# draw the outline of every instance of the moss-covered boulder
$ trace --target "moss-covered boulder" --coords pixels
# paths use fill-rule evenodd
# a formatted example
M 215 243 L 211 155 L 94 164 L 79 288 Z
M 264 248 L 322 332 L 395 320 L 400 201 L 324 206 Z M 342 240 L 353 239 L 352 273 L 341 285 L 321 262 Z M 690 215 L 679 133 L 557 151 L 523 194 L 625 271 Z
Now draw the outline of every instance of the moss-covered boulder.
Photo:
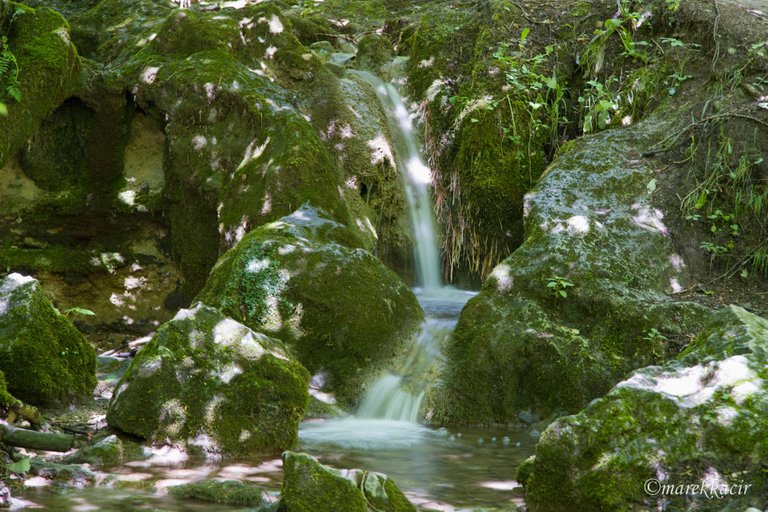
M 396 246 L 398 255 L 407 254 L 407 225 L 403 230 L 404 193 L 393 170 L 374 161 L 369 143 L 387 127 L 377 111 L 378 101 L 373 93 L 361 94 L 353 81 L 338 79 L 296 36 L 284 6 L 269 2 L 211 11 L 204 9 L 174 9 L 167 3 L 151 1 L 106 0 L 77 15 L 78 26 L 98 39 L 98 44 L 88 45 L 88 55 L 104 64 L 106 71 L 99 75 L 108 93 L 129 93 L 134 107 L 155 118 L 165 136 L 163 209 L 171 226 L 173 253 L 185 277 L 179 292 L 186 301 L 198 292 L 221 251 L 231 248 L 247 231 L 288 214 L 307 201 L 325 209 L 336 220 L 347 225 L 356 236 L 352 246 L 374 250 L 380 237 L 388 255 Z M 128 187 L 123 191 L 129 199 L 136 191 Z M 375 187 L 373 182 L 387 182 L 388 188 Z M 366 127 L 377 123 L 372 133 Z
M 194 308 L 180 310 L 176 317 L 161 327 L 146 346 L 139 352 L 118 384 L 108 409 L 107 420 L 110 426 L 157 443 L 180 443 L 208 454 L 240 455 L 255 452 L 290 448 L 296 444 L 299 423 L 307 406 L 309 376 L 306 370 L 288 354 L 279 341 L 258 333 L 227 317 L 217 310 L 198 303 Z
M 615 130 L 580 139 L 565 148 L 533 191 L 526 198 L 526 242 L 490 274 L 480 294 L 469 302 L 447 347 L 445 373 L 434 405 L 437 420 L 452 423 L 488 423 L 516 421 L 519 412 L 530 409 L 539 419 L 574 412 L 607 391 L 629 371 L 674 357 L 700 328 L 708 310 L 698 304 L 672 301 L 666 294 L 681 289 L 687 277 L 684 259 L 675 253 L 664 220 L 665 213 L 652 202 L 651 185 L 657 177 L 656 166 L 639 156 L 645 146 L 665 134 L 663 121 L 655 119 L 624 130 Z
M 304 453 L 284 452 L 283 457 L 284 476 L 279 509 L 284 512 L 415 512 L 416 508 L 403 494 L 394 482 L 383 474 L 356 469 L 352 470 L 337 470 L 323 466 L 314 458 Z
M 15 57 L 15 63 L 10 63 L 12 77 L 18 65 L 18 84 L 2 84 L 17 86 L 20 101 L 5 97 L 6 90 L 0 93 L 0 98 L 7 106 L 8 116 L 0 116 L 0 168 L 36 130 L 41 120 L 45 117 L 70 95 L 80 77 L 81 64 L 76 50 L 70 39 L 69 25 L 61 15 L 48 8 L 35 9 L 16 2 L 3 2 L 2 17 L 0 21 L 0 28 L 7 39 L 9 48 Z
M 45 295 L 38 281 L 33 278 L 14 273 L 0 280 L 0 370 L 4 372 L 8 383 L 8 391 L 25 402 L 36 405 L 52 405 L 90 396 L 96 384 L 95 370 L 96 364 L 96 353 L 83 336 L 68 319 L 61 315 Z
M 354 403 L 367 379 L 402 349 L 410 335 L 417 330 L 423 314 L 413 293 L 401 280 L 370 253 L 361 249 L 349 249 L 345 243 L 352 235 L 346 227 L 332 220 L 326 212 L 306 206 L 288 216 L 250 232 L 218 261 L 198 299 L 253 328 L 272 334 L 289 344 L 301 362 L 313 373 L 326 374 L 326 388 L 335 392 L 342 403 Z
M 256 484 L 230 480 L 221 481 L 213 480 L 205 480 L 171 487 L 168 492 L 173 496 L 180 499 L 188 499 L 228 505 L 243 505 L 251 507 L 257 507 L 265 503 L 265 492 Z
M 729 306 L 715 314 L 705 329 L 677 359 L 663 366 L 652 366 L 637 371 L 579 414 L 559 419 L 543 433 L 532 462 L 523 476 L 527 504 L 532 512 L 579 510 L 610 511 L 637 511 L 661 508 L 670 510 L 741 511 L 751 507 L 763 508 L 768 487 L 763 463 L 768 455 L 768 371 L 764 362 L 768 351 L 768 321 L 737 307 Z

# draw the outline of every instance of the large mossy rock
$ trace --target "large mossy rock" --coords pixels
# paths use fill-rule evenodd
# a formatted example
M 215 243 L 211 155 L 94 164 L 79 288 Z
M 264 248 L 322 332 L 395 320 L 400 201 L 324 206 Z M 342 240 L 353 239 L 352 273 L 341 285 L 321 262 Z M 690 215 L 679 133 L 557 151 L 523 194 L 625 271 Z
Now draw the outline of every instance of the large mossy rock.
M 96 384 L 96 356 L 94 350 L 83 336 L 68 319 L 61 315 L 45 295 L 38 281 L 33 278 L 14 273 L 0 280 L 0 371 L 4 372 L 8 385 L 8 391 L 21 400 L 34 405 L 51 405 L 64 403 L 90 396 Z
M 765 363 L 768 352 L 768 321 L 733 305 L 715 314 L 706 328 L 677 359 L 663 366 L 652 366 L 637 371 L 579 414 L 559 419 L 544 432 L 524 476 L 526 502 L 532 512 L 547 512 L 576 510 L 613 511 L 669 510 L 742 511 L 750 507 L 763 508 L 768 490 L 764 462 L 768 456 L 768 370 Z M 687 495 L 679 486 L 703 484 L 707 490 Z M 661 485 L 669 485 L 672 490 L 664 491 Z
M 411 335 L 418 329 L 423 313 L 413 293 L 401 280 L 370 253 L 362 249 L 349 249 L 345 243 L 352 235 L 346 227 L 330 219 L 326 212 L 306 206 L 288 216 L 250 232 L 218 261 L 198 299 L 217 308 L 253 328 L 272 334 L 289 344 L 301 362 L 313 373 L 325 372 L 327 389 L 332 390 L 343 403 L 352 404 L 357 399 L 366 380 L 401 350 Z
M 540 419 L 575 412 L 618 382 L 628 371 L 672 358 L 698 330 L 708 310 L 698 304 L 671 301 L 665 293 L 679 289 L 686 280 L 685 263 L 674 251 L 664 219 L 664 212 L 652 203 L 648 185 L 657 177 L 653 165 L 639 156 L 644 147 L 663 133 L 665 124 L 657 118 L 625 130 L 614 130 L 577 140 L 564 149 L 534 190 L 526 198 L 526 242 L 491 273 L 480 294 L 469 302 L 462 313 L 455 334 L 447 346 L 445 372 L 434 404 L 437 420 L 452 423 L 501 423 L 515 421 L 519 412 L 529 410 Z
M 81 66 L 75 46 L 71 43 L 68 23 L 59 13 L 47 8 L 34 9 L 22 4 L 4 1 L 0 9 L 0 26 L 19 67 L 18 82 L 21 101 L 5 100 L 8 111 L 8 116 L 0 116 L 0 168 L 35 131 L 42 120 L 71 94 L 79 79 Z M 5 90 L 0 97 L 5 99 Z
M 337 470 L 323 466 L 315 458 L 303 453 L 285 452 L 283 456 L 284 477 L 279 510 L 285 512 L 415 512 L 416 508 L 408 500 L 393 481 L 383 474 L 359 470 Z
M 197 304 L 193 309 L 181 309 L 176 317 L 161 327 L 146 346 L 139 352 L 118 384 L 108 409 L 107 420 L 110 426 L 151 441 L 186 444 L 190 448 L 196 447 L 208 454 L 237 455 L 290 448 L 296 444 L 298 427 L 307 406 L 309 376 L 306 370 L 290 356 L 279 341 L 252 330 L 204 304 Z
M 234 245 L 247 231 L 288 214 L 307 201 L 326 210 L 337 221 L 347 225 L 355 235 L 352 246 L 374 250 L 379 243 L 390 264 L 399 264 L 410 251 L 408 226 L 404 224 L 405 194 L 392 165 L 381 165 L 369 143 L 378 137 L 388 139 L 387 127 L 374 93 L 358 81 L 337 78 L 315 54 L 298 40 L 281 4 L 267 2 L 213 11 L 195 8 L 174 10 L 171 4 L 153 1 L 104 0 L 76 17 L 86 54 L 106 66 L 98 83 L 111 94 L 128 92 L 137 107 L 158 121 L 166 138 L 163 209 L 171 226 L 173 253 L 185 277 L 180 290 L 184 299 L 190 299 L 200 290 L 220 253 Z M 98 96 L 94 91 L 84 91 L 87 98 Z M 99 44 L 86 44 L 94 38 Z

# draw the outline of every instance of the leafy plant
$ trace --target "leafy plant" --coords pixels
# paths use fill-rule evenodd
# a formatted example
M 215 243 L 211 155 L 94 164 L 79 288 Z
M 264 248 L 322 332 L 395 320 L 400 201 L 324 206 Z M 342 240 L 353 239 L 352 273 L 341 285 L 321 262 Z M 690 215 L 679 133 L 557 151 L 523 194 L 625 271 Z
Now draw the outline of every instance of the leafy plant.
M 588 80 L 586 89 L 583 94 L 579 96 L 578 101 L 582 109 L 582 129 L 583 133 L 588 133 L 604 129 L 611 124 L 614 115 L 619 109 L 619 104 L 617 100 L 610 92 L 606 84 L 593 80 Z M 609 84 L 617 79 L 612 78 L 605 83 Z
M 568 297 L 568 294 L 567 290 L 575 286 L 575 284 L 566 278 L 555 275 L 546 278 L 547 287 L 552 295 L 557 299 L 564 299 Z
M 31 466 L 30 460 L 27 456 L 14 463 L 6 466 L 9 471 L 18 475 L 22 475 L 26 473 L 30 470 Z
M 534 135 L 543 130 L 547 130 L 552 148 L 557 146 L 560 125 L 567 121 L 563 114 L 566 109 L 565 96 L 566 91 L 554 71 L 550 73 L 542 71 L 554 52 L 554 47 L 550 45 L 546 46 L 544 52 L 531 56 L 525 56 L 526 46 L 531 29 L 525 27 L 520 34 L 516 48 L 513 52 L 508 44 L 501 45 L 492 56 L 503 71 L 508 88 L 515 91 L 515 96 L 519 97 L 520 93 L 527 98 L 526 109 L 528 114 L 527 147 L 525 152 L 521 146 L 518 153 L 520 159 L 528 156 L 529 160 L 533 153 L 531 143 Z M 501 101 L 508 106 L 510 114 L 510 124 L 503 128 L 504 137 L 511 143 L 522 146 L 526 134 L 518 132 L 510 92 Z
M 6 101 L 13 100 L 17 102 L 21 100 L 21 95 L 20 86 L 18 81 L 19 67 L 15 57 L 9 46 L 7 37 L 3 35 L 0 39 L 0 86 L 3 90 L 0 90 L 0 101 Z
M 647 41 L 635 40 L 634 33 L 648 20 L 645 15 L 635 12 L 629 12 L 623 0 L 619 4 L 620 10 L 617 17 L 607 19 L 603 23 L 603 28 L 596 29 L 592 39 L 578 58 L 578 62 L 584 70 L 586 76 L 592 73 L 597 74 L 602 70 L 605 60 L 605 53 L 607 45 L 615 33 L 624 47 L 622 54 L 628 57 L 635 58 L 647 64 L 650 59 L 648 52 L 642 49 L 650 45 Z
M 97 315 L 91 310 L 83 308 L 78 307 L 74 307 L 68 309 L 64 311 L 64 315 L 68 318 L 72 318 L 76 315 L 89 316 L 93 316 Z

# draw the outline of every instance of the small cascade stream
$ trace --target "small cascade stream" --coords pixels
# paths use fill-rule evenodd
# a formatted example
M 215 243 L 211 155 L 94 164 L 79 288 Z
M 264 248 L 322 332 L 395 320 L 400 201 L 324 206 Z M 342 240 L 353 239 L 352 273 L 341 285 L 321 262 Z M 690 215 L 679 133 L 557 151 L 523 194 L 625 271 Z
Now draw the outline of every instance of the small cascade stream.
M 410 114 L 402 98 L 393 84 L 384 82 L 368 72 L 354 72 L 375 89 L 387 116 L 395 151 L 396 165 L 402 176 L 406 192 L 413 231 L 414 256 L 419 284 L 414 290 L 425 312 L 425 318 L 418 336 L 411 343 L 407 354 L 397 367 L 386 372 L 370 385 L 355 415 L 349 418 L 304 424 L 299 437 L 309 442 L 335 443 L 341 446 L 374 448 L 411 446 L 424 436 L 431 435 L 433 431 L 418 424 L 420 413 L 430 380 L 433 376 L 442 343 L 453 330 L 462 307 L 474 293 L 443 286 L 438 241 L 432 210 L 432 202 L 430 192 L 431 172 L 424 160 Z

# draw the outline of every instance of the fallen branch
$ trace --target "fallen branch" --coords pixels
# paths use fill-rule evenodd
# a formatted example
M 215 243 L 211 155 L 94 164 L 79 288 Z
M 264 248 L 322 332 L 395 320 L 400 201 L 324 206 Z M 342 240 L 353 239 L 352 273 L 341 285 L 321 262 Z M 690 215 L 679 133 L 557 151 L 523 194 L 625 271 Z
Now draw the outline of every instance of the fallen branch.
M 4 424 L 0 424 L 0 443 L 12 446 L 37 450 L 64 452 L 71 450 L 74 446 L 75 440 L 73 436 L 65 434 L 39 432 L 10 426 Z

